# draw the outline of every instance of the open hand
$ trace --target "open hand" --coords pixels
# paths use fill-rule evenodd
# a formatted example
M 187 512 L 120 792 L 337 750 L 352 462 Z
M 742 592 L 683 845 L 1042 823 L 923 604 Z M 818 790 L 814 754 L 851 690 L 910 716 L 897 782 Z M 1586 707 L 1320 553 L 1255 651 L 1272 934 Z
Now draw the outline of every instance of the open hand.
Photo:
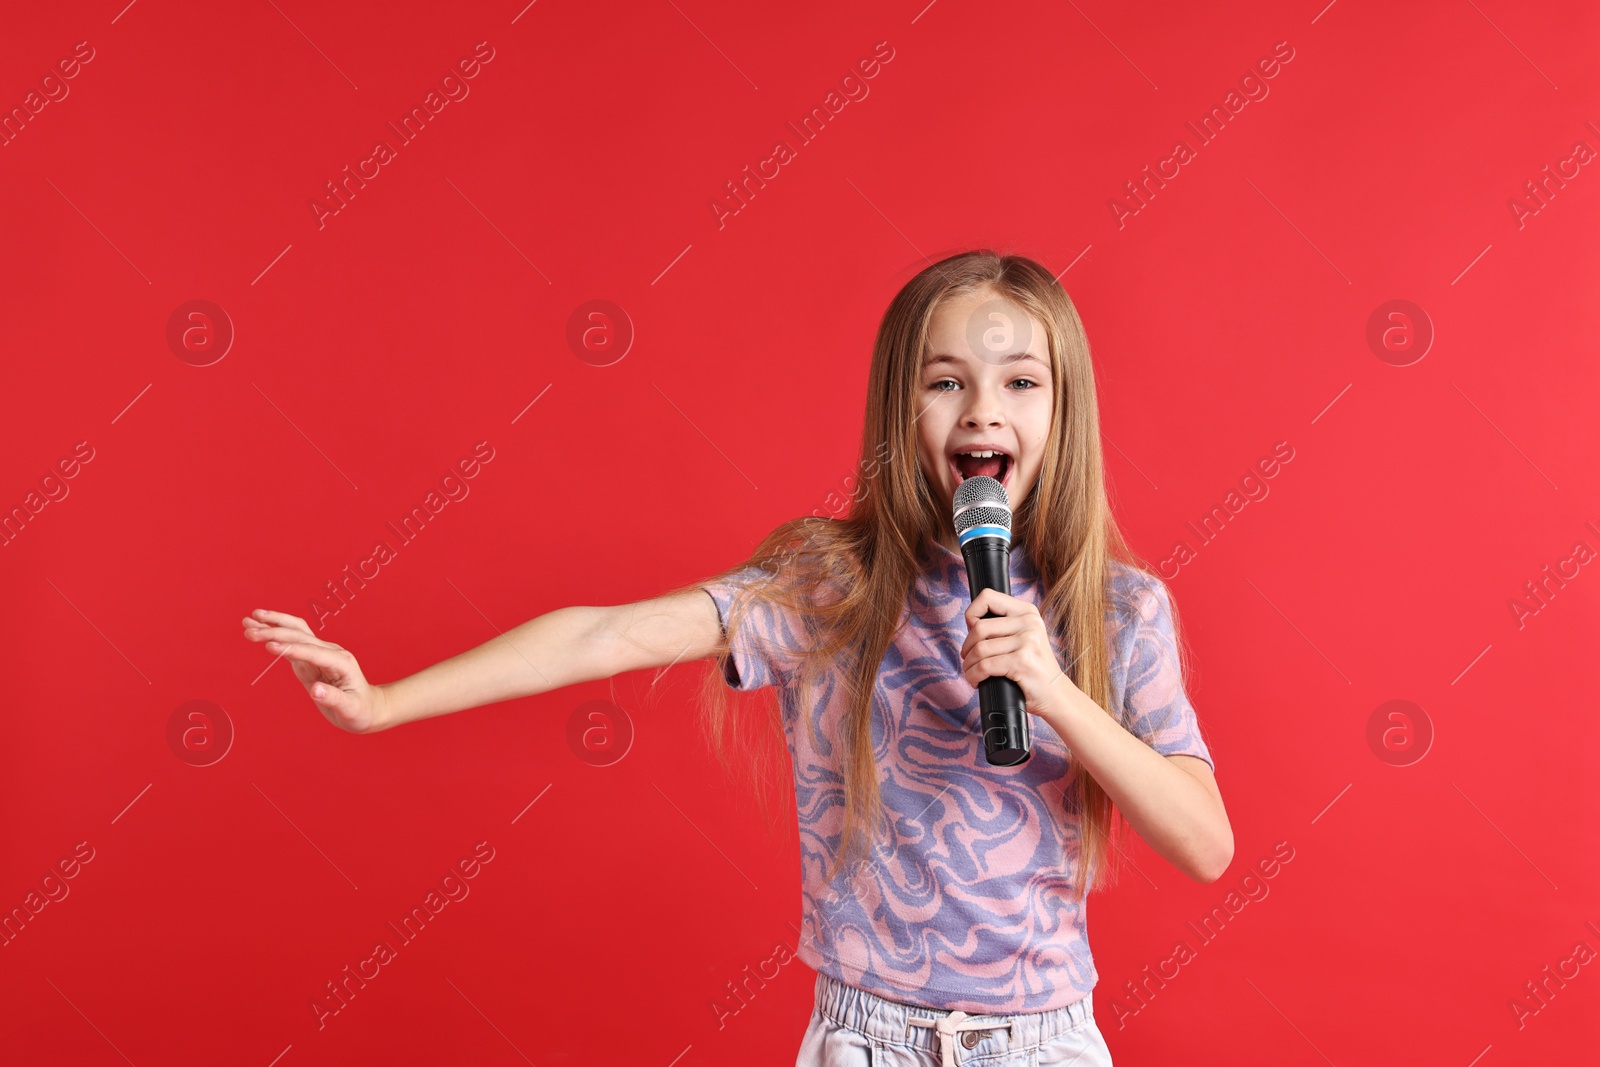
M 287 658 L 296 677 L 302 682 L 318 709 L 329 722 L 352 733 L 368 733 L 386 728 L 384 695 L 381 688 L 370 685 L 364 677 L 352 653 L 338 645 L 315 637 L 303 619 L 280 612 L 258 609 L 242 619 L 245 639 L 264 643 L 266 650 Z
M 969 632 L 961 649 L 963 675 L 975 689 L 983 679 L 993 676 L 1007 676 L 1021 687 L 1027 712 L 1042 716 L 1062 705 L 1076 685 L 1060 668 L 1041 612 L 1033 603 L 987 588 L 974 599 L 964 615 Z M 995 618 L 982 618 L 991 611 L 997 614 Z

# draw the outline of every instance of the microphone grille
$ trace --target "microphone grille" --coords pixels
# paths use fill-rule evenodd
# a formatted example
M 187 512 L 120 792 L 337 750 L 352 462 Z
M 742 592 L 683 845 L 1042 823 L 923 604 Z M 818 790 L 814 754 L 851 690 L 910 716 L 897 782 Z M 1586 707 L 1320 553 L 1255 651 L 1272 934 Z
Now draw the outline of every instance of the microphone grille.
M 956 517 L 955 528 L 958 535 L 979 526 L 996 527 L 1004 529 L 1009 538 L 1011 515 L 1009 509 L 994 507 L 977 507 L 966 510 Z
M 1011 530 L 1012 514 L 1007 494 L 1002 483 L 991 477 L 981 475 L 968 478 L 959 484 L 953 495 L 953 514 L 956 533 L 963 540 L 968 531 L 980 526 L 998 528 L 1009 542 Z

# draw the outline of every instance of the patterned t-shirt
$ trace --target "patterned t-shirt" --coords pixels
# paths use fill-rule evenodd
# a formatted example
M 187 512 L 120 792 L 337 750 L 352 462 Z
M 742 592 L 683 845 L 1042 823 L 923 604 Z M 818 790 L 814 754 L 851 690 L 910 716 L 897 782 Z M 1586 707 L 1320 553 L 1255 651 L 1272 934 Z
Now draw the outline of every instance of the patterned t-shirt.
M 1057 733 L 1030 713 L 1031 758 L 1016 767 L 991 766 L 983 753 L 977 689 L 962 676 L 960 654 L 970 602 L 964 559 L 949 547 L 935 545 L 912 583 L 904 619 L 879 668 L 871 732 L 892 842 L 877 840 L 870 860 L 841 868 L 831 883 L 824 880 L 840 841 L 844 795 L 835 743 L 845 702 L 831 666 L 814 692 L 817 705 L 803 709 L 816 725 L 817 744 L 798 715 L 798 649 L 807 626 L 768 601 L 757 601 L 731 637 L 729 684 L 739 691 L 778 686 L 795 783 L 802 869 L 802 923 L 797 955 L 816 971 L 889 999 L 937 1009 L 1000 1014 L 1051 1010 L 1082 999 L 1098 981 L 1087 937 L 1085 908 L 1072 900 L 1080 876 L 1080 801 L 1069 785 L 1070 755 Z M 1121 724 L 1160 753 L 1195 755 L 1215 767 L 1183 685 L 1166 587 L 1154 576 L 1112 560 L 1112 610 L 1107 613 L 1114 708 Z M 731 603 L 773 578 L 753 566 L 706 587 L 726 624 Z M 1042 607 L 1038 573 L 1019 542 L 1010 552 L 1011 595 Z

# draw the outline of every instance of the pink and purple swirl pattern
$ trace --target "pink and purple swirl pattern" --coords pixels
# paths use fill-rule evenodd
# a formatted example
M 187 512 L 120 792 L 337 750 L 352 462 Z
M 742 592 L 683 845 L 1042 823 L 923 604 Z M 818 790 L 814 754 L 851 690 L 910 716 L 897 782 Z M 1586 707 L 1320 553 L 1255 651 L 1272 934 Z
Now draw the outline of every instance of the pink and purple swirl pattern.
M 844 702 L 831 670 L 816 691 L 816 706 L 800 709 L 793 680 L 804 622 L 758 599 L 731 638 L 730 686 L 743 691 L 778 686 L 793 769 L 800 835 L 803 928 L 797 955 L 817 971 L 890 999 L 945 1011 L 1012 1013 L 1051 1010 L 1083 998 L 1098 980 L 1087 937 L 1085 908 L 1071 899 L 1081 874 L 1079 800 L 1065 791 L 1071 756 L 1057 734 L 1031 715 L 1032 758 L 1017 767 L 990 767 L 981 748 L 978 695 L 959 670 L 969 596 L 963 559 L 940 545 L 914 581 L 905 610 L 906 624 L 893 639 L 879 668 L 872 739 L 893 840 L 878 842 L 871 858 L 825 881 L 842 829 L 843 790 L 834 743 Z M 1122 724 L 1162 755 L 1188 754 L 1214 764 L 1183 686 L 1167 590 L 1155 576 L 1113 561 L 1109 636 L 1115 709 Z M 773 578 L 753 566 L 706 588 L 725 623 L 732 600 L 749 596 Z M 1041 600 L 1037 572 L 1020 545 L 1012 545 L 1011 594 L 1038 605 Z M 798 717 L 802 709 L 816 725 L 817 744 Z

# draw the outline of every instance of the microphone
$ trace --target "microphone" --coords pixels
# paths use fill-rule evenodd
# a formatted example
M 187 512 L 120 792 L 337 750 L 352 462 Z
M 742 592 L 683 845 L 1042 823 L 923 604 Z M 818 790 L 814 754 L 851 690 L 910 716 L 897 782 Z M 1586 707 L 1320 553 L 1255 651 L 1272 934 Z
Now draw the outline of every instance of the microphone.
M 953 522 L 967 570 L 970 596 L 975 600 L 983 590 L 992 588 L 1010 595 L 1009 566 L 1012 514 L 1004 484 L 994 478 L 980 475 L 966 478 L 956 488 L 953 499 Z M 1023 763 L 1030 758 L 1029 726 L 1022 689 L 1015 681 L 1002 675 L 983 678 L 978 687 L 986 759 L 991 765 L 1010 766 Z M 983 618 L 996 617 L 997 613 L 990 611 Z

